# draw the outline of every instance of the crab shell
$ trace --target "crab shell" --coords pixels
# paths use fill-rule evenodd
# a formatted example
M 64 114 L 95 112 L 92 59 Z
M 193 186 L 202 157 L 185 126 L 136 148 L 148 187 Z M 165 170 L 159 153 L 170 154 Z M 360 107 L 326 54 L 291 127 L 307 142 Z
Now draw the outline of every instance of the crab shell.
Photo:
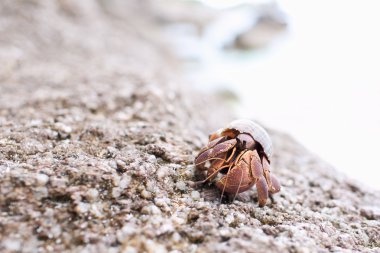
M 256 123 L 250 120 L 244 119 L 238 119 L 240 120 L 235 120 L 230 123 L 227 127 L 221 130 L 221 135 L 230 135 L 231 130 L 240 133 L 245 133 L 251 135 L 255 141 L 257 141 L 262 147 L 264 152 L 268 159 L 268 160 L 271 158 L 272 154 L 272 143 L 271 139 L 265 129 Z

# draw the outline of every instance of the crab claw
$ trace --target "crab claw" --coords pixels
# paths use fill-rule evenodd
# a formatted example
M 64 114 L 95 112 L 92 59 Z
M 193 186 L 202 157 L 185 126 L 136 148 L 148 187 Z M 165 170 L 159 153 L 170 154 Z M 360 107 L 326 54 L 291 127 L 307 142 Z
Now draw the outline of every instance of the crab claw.
M 215 140 L 214 139 L 215 143 L 209 143 L 212 145 L 209 145 L 196 157 L 195 162 L 195 166 L 199 166 L 203 164 L 207 161 L 213 158 L 217 158 L 217 156 L 226 152 L 233 148 L 236 144 L 238 142 L 234 139 L 229 140 L 219 143 L 223 138 L 223 137 Z
M 256 180 L 251 177 L 250 170 L 251 152 L 247 152 L 241 156 L 236 164 L 229 170 L 227 174 L 222 177 L 216 184 L 219 189 L 223 191 L 231 194 L 235 194 L 243 192 L 251 188 L 255 184 Z
M 199 185 L 207 182 L 211 182 L 213 180 L 217 177 L 218 173 L 223 167 L 222 167 L 225 162 L 226 156 L 226 154 L 222 154 L 217 156 L 218 160 L 214 160 L 211 164 L 209 168 L 199 167 L 198 168 L 203 170 L 207 170 L 207 177 L 203 180 L 195 182 L 196 185 Z

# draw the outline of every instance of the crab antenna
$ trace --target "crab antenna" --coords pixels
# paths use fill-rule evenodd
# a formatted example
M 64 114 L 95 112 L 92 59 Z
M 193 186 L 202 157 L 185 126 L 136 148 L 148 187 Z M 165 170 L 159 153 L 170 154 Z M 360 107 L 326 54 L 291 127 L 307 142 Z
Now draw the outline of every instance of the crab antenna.
M 236 147 L 234 147 L 230 156 L 226 161 L 227 162 L 229 162 L 233 157 L 236 151 Z

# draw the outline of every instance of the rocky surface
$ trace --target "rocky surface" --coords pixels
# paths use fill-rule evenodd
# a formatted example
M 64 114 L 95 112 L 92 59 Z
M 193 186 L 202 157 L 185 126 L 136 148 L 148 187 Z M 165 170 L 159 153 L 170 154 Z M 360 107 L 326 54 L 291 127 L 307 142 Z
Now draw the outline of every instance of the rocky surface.
M 249 252 L 380 252 L 380 209 L 379 192 L 375 192 L 346 178 L 284 134 L 270 131 L 275 147 L 273 169 L 284 187 L 265 208 L 258 208 L 255 190 L 241 194 L 235 202 L 219 204 L 219 196 L 214 187 L 209 186 L 193 189 L 188 184 L 196 179 L 192 162 L 195 154 L 207 141 L 207 131 L 223 126 L 230 118 L 215 98 L 188 90 L 180 77 L 177 60 L 171 54 L 155 22 L 156 12 L 147 1 L 19 1 L 9 0 L 0 2 L 0 56 L 2 64 L 0 71 L 0 228 L 0 252 Z

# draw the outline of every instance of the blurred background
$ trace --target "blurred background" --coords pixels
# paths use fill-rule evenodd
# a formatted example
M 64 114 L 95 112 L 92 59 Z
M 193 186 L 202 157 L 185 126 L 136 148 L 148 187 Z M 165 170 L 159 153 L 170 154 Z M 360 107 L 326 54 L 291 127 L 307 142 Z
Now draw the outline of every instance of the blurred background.
M 200 4 L 204 5 L 208 11 L 206 24 L 198 25 L 181 22 L 167 26 L 167 34 L 172 37 L 173 48 L 187 63 L 185 72 L 198 89 L 220 94 L 231 102 L 240 117 L 253 118 L 267 126 L 289 133 L 309 149 L 351 177 L 366 184 L 370 187 L 380 189 L 380 167 L 378 143 L 380 143 L 380 27 L 380 2 L 367 0 L 347 1 L 340 0 L 300 1 L 291 0 L 273 1 L 200 0 L 200 2 L 190 1 L 193 5 Z

